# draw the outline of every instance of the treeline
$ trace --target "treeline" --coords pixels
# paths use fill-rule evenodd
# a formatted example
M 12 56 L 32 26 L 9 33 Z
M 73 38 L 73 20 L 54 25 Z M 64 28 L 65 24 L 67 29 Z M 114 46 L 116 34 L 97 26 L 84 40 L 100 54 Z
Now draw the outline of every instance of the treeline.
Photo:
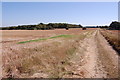
M 115 21 L 113 22 L 108 26 L 97 26 L 100 28 L 105 28 L 111 30 L 120 30 L 120 22 Z
M 72 28 L 83 28 L 83 26 L 81 25 L 72 24 L 62 23 L 50 23 L 46 24 L 42 23 L 40 23 L 36 25 L 21 25 L 15 26 L 5 27 L 1 27 L 0 30 L 47 30 L 56 29 L 63 28 L 67 29 Z M 101 26 L 87 27 L 88 28 L 103 28 L 111 30 L 120 30 L 120 22 L 115 21 L 113 22 L 108 26 Z
M 118 22 L 114 21 L 116 22 L 112 22 L 109 27 L 110 30 L 120 30 L 120 22 Z
M 15 26 L 5 27 L 1 27 L 0 29 L 3 30 L 47 30 L 59 28 L 67 28 L 65 29 L 74 28 L 82 28 L 82 26 L 80 25 L 71 24 L 63 23 L 50 23 L 48 24 L 40 23 L 36 25 L 21 25 Z

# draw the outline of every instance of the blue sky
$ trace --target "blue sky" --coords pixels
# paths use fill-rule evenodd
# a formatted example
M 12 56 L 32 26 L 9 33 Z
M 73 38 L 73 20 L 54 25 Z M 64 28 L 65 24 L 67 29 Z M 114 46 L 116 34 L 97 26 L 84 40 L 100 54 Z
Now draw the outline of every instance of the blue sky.
M 120 23 L 120 0 L 118 3 L 118 20 Z
M 118 19 L 118 3 L 116 2 L 3 2 L 2 5 L 2 26 L 12 26 L 16 25 L 33 24 L 37 24 L 42 22 L 45 23 L 53 23 L 57 22 L 57 23 L 61 22 L 66 23 L 80 24 L 84 26 L 89 25 L 108 25 L 113 21 L 119 20 Z

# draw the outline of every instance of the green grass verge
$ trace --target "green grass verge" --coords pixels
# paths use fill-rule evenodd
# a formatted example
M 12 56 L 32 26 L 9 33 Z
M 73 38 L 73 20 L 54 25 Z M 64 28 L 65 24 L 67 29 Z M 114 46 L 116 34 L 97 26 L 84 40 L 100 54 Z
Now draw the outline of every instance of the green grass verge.
M 17 43 L 20 44 L 32 42 L 34 42 L 41 41 L 51 39 L 63 37 L 66 38 L 70 37 L 74 37 L 74 35 L 60 35 L 56 36 L 47 38 L 43 38 L 32 40 L 25 41 L 19 42 Z

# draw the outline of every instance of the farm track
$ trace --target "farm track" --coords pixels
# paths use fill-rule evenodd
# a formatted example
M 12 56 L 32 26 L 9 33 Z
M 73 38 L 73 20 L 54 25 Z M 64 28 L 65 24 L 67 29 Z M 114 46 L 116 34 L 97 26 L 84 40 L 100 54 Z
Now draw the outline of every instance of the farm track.
M 67 63 L 71 64 L 69 65 L 62 65 L 64 67 L 65 71 L 64 73 L 60 72 L 61 75 L 57 77 L 70 78 L 118 78 L 118 55 L 116 51 L 111 47 L 107 41 L 101 34 L 98 28 L 98 30 L 97 30 L 90 31 L 86 31 L 84 32 L 85 38 L 82 40 L 78 41 L 78 46 L 76 51 L 75 52 L 70 58 Z M 3 46 L 5 50 L 3 50 L 4 56 L 7 59 L 12 59 L 12 57 L 11 55 L 15 54 L 16 57 L 18 55 L 17 50 L 19 51 L 20 48 L 28 47 L 31 51 L 31 49 L 34 50 L 33 48 L 35 48 L 37 46 L 47 45 L 48 46 L 53 46 L 52 43 L 58 41 L 56 42 L 62 43 L 62 46 L 66 46 L 63 44 L 66 43 L 64 40 L 60 39 L 54 39 L 42 43 L 38 43 L 36 42 L 32 43 L 22 44 L 18 46 L 17 41 L 8 42 L 4 42 L 2 43 L 6 45 L 4 46 Z M 38 77 L 47 77 L 50 75 L 46 73 L 40 73 L 38 72 L 28 77 L 33 77 L 31 78 Z M 52 54 L 48 54 L 51 59 L 53 58 L 51 57 L 57 57 Z M 37 55 L 37 51 L 35 54 L 30 54 L 31 56 L 35 56 Z M 11 62 L 13 62 L 13 63 L 18 61 L 22 59 L 20 59 L 16 60 Z M 23 59 L 24 58 L 26 59 L 27 57 L 24 55 Z M 53 48 L 48 48 L 48 50 L 51 50 Z M 21 75 L 18 74 L 19 78 Z M 61 64 L 59 64 L 60 68 L 61 66 Z M 5 53 L 8 52 L 7 54 Z M 8 57 L 11 56 L 10 58 Z M 56 48 L 55 46 L 54 48 Z M 40 53 L 39 51 L 38 53 Z M 56 56 L 58 57 L 60 56 Z M 47 65 L 49 65 L 48 63 Z M 15 72 L 14 74 L 16 74 Z M 6 75 L 5 73 L 4 75 Z M 35 44 L 37 45 L 34 45 Z M 6 48 L 8 49 L 5 49 Z M 8 55 L 10 56 L 7 56 Z M 44 58 L 45 60 L 45 57 Z
M 74 56 L 72 60 L 71 58 L 71 63 L 73 63 L 73 66 L 68 70 L 72 69 L 71 70 L 73 73 L 72 77 L 71 75 L 64 75 L 64 77 L 79 78 L 118 78 L 118 56 L 117 54 L 108 43 L 105 39 L 100 33 L 99 30 L 97 30 L 95 31 L 91 34 L 88 35 L 80 45 L 78 52 Z

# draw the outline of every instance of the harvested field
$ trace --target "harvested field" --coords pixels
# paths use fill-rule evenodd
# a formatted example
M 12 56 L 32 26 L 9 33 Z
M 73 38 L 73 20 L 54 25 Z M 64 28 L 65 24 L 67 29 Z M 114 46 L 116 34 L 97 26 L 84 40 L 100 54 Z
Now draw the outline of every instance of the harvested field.
M 22 39 L 25 38 L 23 39 L 30 38 L 38 38 L 39 37 L 40 38 L 47 37 L 60 34 L 76 34 L 82 31 L 80 30 L 82 29 L 71 29 L 68 31 L 67 31 L 64 29 L 58 29 L 54 30 L 6 30 L 0 31 L 4 34 L 2 35 L 3 41 L 6 40 L 11 40 L 16 39 L 17 40 Z
M 99 29 L 90 28 L 86 30 L 83 30 L 79 28 L 74 28 L 76 29 L 71 29 L 67 30 L 63 29 L 49 30 L 5 30 L 1 31 L 2 33 L 2 42 L 1 40 L 2 46 L 2 67 L 3 73 L 2 77 L 9 78 L 7 77 L 18 78 L 104 78 L 118 78 L 118 54 L 109 44 L 105 38 L 101 34 Z
M 102 34 L 111 45 L 112 47 L 113 45 L 113 47 L 119 54 L 120 56 L 120 31 L 118 30 L 101 30 L 101 32 Z

